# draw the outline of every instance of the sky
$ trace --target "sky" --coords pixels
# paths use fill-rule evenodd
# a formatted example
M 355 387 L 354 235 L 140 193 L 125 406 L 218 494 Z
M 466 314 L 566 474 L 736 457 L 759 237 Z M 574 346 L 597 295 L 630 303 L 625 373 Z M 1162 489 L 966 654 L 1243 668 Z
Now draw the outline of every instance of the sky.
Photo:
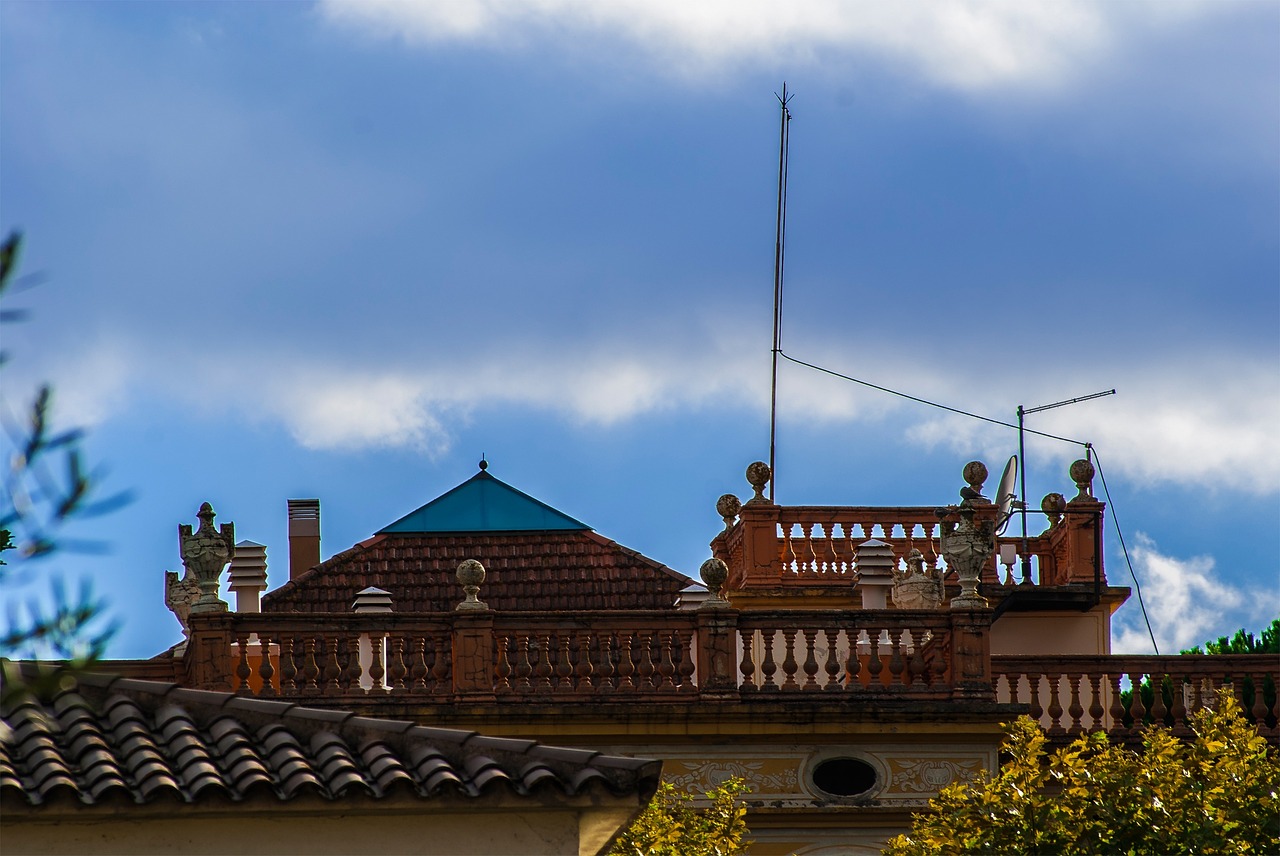
M 245 538 L 267 544 L 271 588 L 287 578 L 286 498 L 320 498 L 324 557 L 345 549 L 472 475 L 482 454 L 494 475 L 654 559 L 694 576 L 721 524 L 713 506 L 723 492 L 748 497 L 745 465 L 768 457 L 770 360 L 780 87 L 793 92 L 782 344 L 786 354 L 877 385 L 1009 423 L 1017 411 L 1114 388 L 1118 394 L 1027 416 L 1027 427 L 1093 444 L 1109 496 L 1106 567 L 1112 585 L 1140 584 L 1154 635 L 1165 654 L 1280 616 L 1280 3 L 1269 2 L 873 2 L 457 0 L 447 3 L 24 3 L 0 3 L 0 229 L 22 231 L 21 290 L 4 300 L 27 317 L 3 327 L 3 404 L 11 427 L 41 382 L 53 384 L 57 425 L 86 428 L 83 450 L 101 497 L 129 491 L 128 506 L 63 527 L 64 551 L 10 568 L 3 597 L 9 612 L 49 597 L 49 580 L 91 585 L 117 628 L 109 656 L 150 657 L 182 638 L 163 602 L 163 571 L 180 569 L 176 531 L 207 500 Z M 941 505 L 957 501 L 964 462 L 983 459 L 995 478 L 1017 446 L 1017 433 L 783 362 L 779 371 L 776 500 L 785 505 Z M 1050 491 L 1074 493 L 1066 470 L 1082 446 L 1030 437 L 1026 458 L 1029 505 Z M 1149 654 L 1151 643 L 1136 596 L 1114 616 L 1113 650 Z

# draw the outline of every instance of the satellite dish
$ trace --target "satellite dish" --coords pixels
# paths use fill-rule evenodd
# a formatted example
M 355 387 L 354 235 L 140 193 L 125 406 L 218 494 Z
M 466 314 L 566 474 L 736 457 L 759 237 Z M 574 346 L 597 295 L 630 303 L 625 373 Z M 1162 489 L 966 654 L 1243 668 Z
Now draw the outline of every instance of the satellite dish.
M 997 534 L 1002 535 L 1006 529 L 1015 507 L 1022 506 L 1015 499 L 1015 488 L 1018 470 L 1018 456 L 1013 454 L 1008 461 L 1001 477 L 996 495 L 996 502 L 998 506 L 997 521 Z

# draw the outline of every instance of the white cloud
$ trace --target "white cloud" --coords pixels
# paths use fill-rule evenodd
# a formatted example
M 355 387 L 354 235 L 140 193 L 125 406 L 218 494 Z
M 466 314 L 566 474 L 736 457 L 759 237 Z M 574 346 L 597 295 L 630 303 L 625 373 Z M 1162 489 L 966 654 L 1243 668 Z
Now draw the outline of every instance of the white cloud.
M 1229 585 L 1214 573 L 1214 559 L 1208 555 L 1181 559 L 1163 554 L 1148 536 L 1138 532 L 1130 553 L 1142 588 L 1151 628 L 1162 654 L 1171 654 L 1201 644 L 1208 639 L 1231 634 L 1241 627 L 1267 621 L 1280 613 L 1280 595 L 1275 591 L 1249 591 Z M 1136 593 L 1117 615 L 1113 631 L 1113 650 L 1117 653 L 1152 653 L 1150 636 L 1143 620 Z
M 865 0 L 856 3 L 843 0 L 701 0 L 615 0 L 605 3 L 582 0 L 407 2 L 400 0 L 322 0 L 321 13 L 333 23 L 420 44 L 473 43 L 497 47 L 552 43 L 562 50 L 582 50 L 584 44 L 613 39 L 637 48 L 659 68 L 690 76 L 720 75 L 746 64 L 842 69 L 835 60 L 864 57 L 889 64 L 937 86 L 970 91 L 997 87 L 1052 86 L 1068 80 L 1122 40 L 1126 31 L 1194 18 L 1215 5 L 1201 2 L 1070 2 L 1007 0 Z

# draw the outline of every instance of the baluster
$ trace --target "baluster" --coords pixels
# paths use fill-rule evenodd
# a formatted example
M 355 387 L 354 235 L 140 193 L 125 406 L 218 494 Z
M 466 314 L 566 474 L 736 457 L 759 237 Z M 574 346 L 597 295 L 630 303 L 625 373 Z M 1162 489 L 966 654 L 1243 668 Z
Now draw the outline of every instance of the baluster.
M 923 642 L 918 631 L 911 631 L 912 643 L 912 655 L 909 661 L 908 668 L 909 683 L 913 685 L 918 682 L 928 683 L 926 673 L 927 665 L 923 653 Z
M 533 686 L 530 679 L 533 672 L 533 667 L 530 655 L 532 645 L 530 636 L 516 636 L 516 650 L 517 660 L 515 668 L 516 680 L 515 686 L 516 692 L 527 693 L 531 692 Z
M 654 685 L 654 678 L 656 670 L 652 655 L 653 635 L 645 633 L 640 635 L 640 645 L 639 650 L 640 658 L 636 674 L 638 687 L 642 690 L 651 690 Z
M 337 674 L 335 678 L 335 685 L 340 693 L 346 694 L 350 692 L 351 686 L 349 672 L 351 660 L 358 660 L 358 644 L 355 648 L 355 656 L 351 656 L 353 648 L 349 646 L 347 637 L 344 636 L 336 640 L 335 649 L 335 655 L 337 666 Z M 357 683 L 356 690 L 360 689 Z
M 593 688 L 593 661 L 591 649 L 592 637 L 585 633 L 577 633 L 575 637 L 576 656 L 575 677 L 578 689 L 583 692 L 590 692 Z
M 1131 672 L 1129 674 L 1132 689 L 1129 713 L 1132 718 L 1130 729 L 1135 733 L 1141 730 L 1145 724 L 1146 712 L 1145 704 L 1142 698 L 1141 686 L 1142 674 Z
M 307 635 L 304 640 L 304 663 L 302 672 L 303 678 L 303 686 L 302 690 L 304 694 L 318 694 L 320 690 L 317 681 L 320 671 L 316 661 L 316 637 Z
M 1165 676 L 1162 672 L 1151 675 L 1151 680 L 1153 692 L 1153 701 L 1150 711 L 1154 724 L 1165 726 L 1168 709 L 1164 699 L 1164 682 Z
M 1093 731 L 1102 729 L 1104 709 L 1101 702 L 1102 696 L 1102 690 L 1101 679 L 1099 675 L 1093 674 L 1089 676 L 1089 688 L 1091 699 L 1089 710 L 1090 722 L 1088 730 Z
M 836 691 L 841 689 L 840 673 L 841 669 L 837 650 L 838 630 L 829 628 L 824 630 L 827 646 L 825 665 L 826 680 L 824 689 L 828 691 Z
M 797 569 L 796 565 L 797 559 L 792 539 L 793 524 L 788 523 L 782 524 L 783 534 L 783 541 L 781 558 L 784 571 L 789 575 L 794 573 Z
M 806 658 L 802 668 L 807 678 L 802 689 L 809 690 L 816 690 L 820 688 L 816 680 L 816 675 L 819 669 L 815 653 L 815 647 L 817 631 L 811 630 L 802 630 L 806 646 Z
M 538 661 L 534 670 L 534 679 L 535 691 L 543 694 L 552 692 L 553 688 L 551 681 L 553 670 L 550 660 L 550 640 L 548 636 L 543 636 L 538 639 Z
M 570 655 L 570 634 L 567 633 L 558 637 L 559 648 L 555 672 L 556 676 L 555 687 L 562 692 L 572 691 L 574 687 L 573 681 L 574 669 Z
M 679 654 L 679 661 L 677 665 L 677 675 L 679 679 L 679 691 L 684 692 L 695 692 L 697 688 L 694 684 L 693 679 L 695 667 L 691 654 L 691 637 L 686 637 L 677 631 L 672 634 L 673 644 L 678 646 Z
M 1255 725 L 1260 729 L 1265 729 L 1268 710 L 1265 700 L 1265 673 L 1256 673 L 1251 678 L 1254 700 L 1249 712 Z M 1241 686 L 1241 705 L 1243 706 L 1243 680 Z
M 856 630 L 847 630 L 846 635 L 849 645 L 849 651 L 846 669 L 848 677 L 848 688 L 853 690 L 862 689 L 861 670 L 861 659 L 858 651 L 860 631 Z
M 1060 721 L 1063 710 L 1060 701 L 1060 688 L 1061 674 L 1051 672 L 1048 676 L 1049 680 L 1050 700 L 1048 711 L 1050 718 L 1050 726 L 1048 730 L 1050 734 L 1055 735 L 1066 733 Z
M 427 689 L 428 666 L 426 656 L 426 646 L 427 642 L 425 636 L 417 636 L 411 638 L 410 686 L 412 691 L 425 693 Z
M 326 639 L 322 637 L 322 642 L 324 646 L 323 688 L 326 693 L 332 694 L 342 692 L 338 680 L 342 670 L 338 659 L 337 644 L 339 638 L 335 635 L 331 635 Z
M 817 556 L 813 544 L 812 536 L 813 522 L 802 522 L 801 527 L 803 542 L 797 570 L 802 573 L 817 574 L 819 570 Z
M 281 695 L 290 695 L 299 691 L 295 679 L 298 672 L 294 660 L 294 636 L 285 634 L 280 640 Z
M 676 690 L 674 678 L 676 668 L 674 658 L 674 642 L 672 634 L 659 633 L 656 637 L 659 648 L 658 676 L 659 690 L 665 692 L 671 692 Z
M 835 522 L 824 523 L 820 526 L 823 536 L 823 554 L 822 559 L 824 572 L 829 574 L 838 575 L 840 571 L 838 556 L 835 547 Z
M 500 694 L 506 694 L 512 691 L 510 677 L 513 671 L 508 659 L 508 651 L 510 639 L 507 635 L 497 637 L 497 661 L 495 667 L 497 678 L 495 693 Z
M 760 668 L 762 676 L 761 691 L 775 691 L 779 688 L 773 677 L 778 668 L 774 658 L 773 647 L 773 642 L 776 631 L 771 628 L 761 630 L 763 654 L 763 661 Z
M 361 678 L 363 670 L 360 660 L 360 650 L 359 635 L 347 640 L 348 661 L 344 685 L 350 693 L 364 693 L 361 684 Z
M 260 634 L 260 664 L 258 672 L 262 682 L 262 686 L 259 696 L 273 697 L 278 694 L 272 684 L 272 678 L 274 674 L 270 653 L 271 637 L 266 634 Z
M 1071 731 L 1078 734 L 1082 729 L 1081 717 L 1084 712 L 1080 699 L 1079 690 L 1080 675 L 1076 673 L 1068 674 L 1068 680 L 1070 688 L 1070 703 L 1067 711 L 1071 717 Z
M 384 678 L 385 670 L 383 663 L 383 636 L 375 634 L 370 634 L 371 652 L 372 652 L 369 673 L 372 683 L 371 691 L 376 692 L 385 690 Z
M 614 689 L 614 682 L 616 675 L 616 670 L 614 662 L 615 654 L 612 633 L 605 632 L 599 639 L 599 655 L 594 672 L 595 676 L 595 688 L 598 693 L 608 693 Z
M 852 522 L 840 521 L 843 537 L 841 543 L 843 554 L 842 559 L 844 572 L 849 575 L 853 574 L 854 570 L 853 558 L 855 554 L 856 548 L 854 533 L 854 527 L 856 524 Z
M 238 662 L 235 673 L 240 682 L 236 692 L 240 694 L 251 694 L 251 689 L 247 678 L 253 673 L 248 663 L 249 634 L 240 632 L 237 637 L 237 645 L 239 653 Z
M 634 671 L 633 648 L 634 633 L 629 632 L 620 634 L 621 644 L 621 649 L 619 653 L 617 672 L 618 676 L 617 689 L 624 691 L 634 691 L 636 687 L 633 677 Z
M 450 659 L 450 644 L 449 635 L 442 633 L 434 633 L 432 637 L 433 659 L 431 672 L 433 681 L 433 692 L 439 694 L 452 694 L 453 688 L 450 679 L 451 666 Z
M 1189 735 L 1190 731 L 1187 721 L 1186 696 L 1187 688 L 1185 676 L 1174 674 L 1171 678 L 1171 708 L 1170 713 L 1173 720 L 1172 730 L 1180 737 Z
M 795 628 L 787 628 L 783 630 L 785 655 L 783 665 L 783 670 L 785 677 L 782 687 L 783 690 L 797 690 L 799 686 L 795 679 L 799 666 L 795 656 Z
M 1120 683 L 1121 673 L 1113 673 L 1108 676 L 1111 695 L 1111 701 L 1109 712 L 1111 721 L 1108 731 L 1121 732 L 1124 727 L 1124 717 L 1126 712 L 1122 704 Z
M 884 687 L 879 677 L 884 667 L 879 651 L 881 631 L 875 629 L 867 629 L 869 647 L 868 670 L 869 678 L 868 690 L 881 691 Z
M 391 648 L 389 660 L 390 664 L 389 670 L 390 682 L 393 692 L 403 692 L 407 690 L 406 678 L 408 673 L 408 669 L 404 659 L 405 640 L 402 635 L 396 635 L 389 638 Z M 357 661 L 358 669 L 358 658 L 352 658 Z M 358 687 L 358 682 L 353 685 Z
M 1043 719 L 1044 711 L 1040 699 L 1040 686 L 1043 675 L 1039 672 L 1028 674 L 1028 682 L 1030 697 L 1030 703 L 1029 714 L 1035 721 L 1043 726 Z
M 755 631 L 748 631 L 740 635 L 740 639 L 742 650 L 742 656 L 739 666 L 739 671 L 742 677 L 740 686 L 742 690 L 753 691 L 758 689 L 755 680 L 755 666 L 752 655 L 755 638 Z
M 901 653 L 901 637 L 903 630 L 889 630 L 891 645 L 891 655 L 889 664 L 890 682 L 891 686 L 899 686 L 903 685 L 902 674 L 905 668 L 905 663 Z

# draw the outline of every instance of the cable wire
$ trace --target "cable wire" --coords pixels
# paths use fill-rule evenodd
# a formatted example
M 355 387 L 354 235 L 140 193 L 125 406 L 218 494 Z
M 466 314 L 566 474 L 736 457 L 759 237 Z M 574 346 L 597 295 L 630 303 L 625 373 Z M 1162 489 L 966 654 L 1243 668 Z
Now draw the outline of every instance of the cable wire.
M 1014 424 L 976 414 L 914 396 L 843 374 L 793 357 L 779 349 L 778 353 L 786 360 L 839 378 L 916 402 L 968 417 L 1017 430 L 1018 426 Z M 1024 427 L 1025 432 L 1060 441 L 1087 447 L 1091 446 L 1088 442 L 1051 434 Z
M 1107 502 L 1111 507 L 1111 520 L 1117 534 L 1129 571 L 1134 582 L 1140 608 L 1156 654 L 1160 653 L 1148 616 L 1138 580 L 1126 546 L 1116 512 L 1115 504 L 1110 497 L 1102 467 L 1098 457 L 1096 447 L 1090 445 L 1091 451 Z

